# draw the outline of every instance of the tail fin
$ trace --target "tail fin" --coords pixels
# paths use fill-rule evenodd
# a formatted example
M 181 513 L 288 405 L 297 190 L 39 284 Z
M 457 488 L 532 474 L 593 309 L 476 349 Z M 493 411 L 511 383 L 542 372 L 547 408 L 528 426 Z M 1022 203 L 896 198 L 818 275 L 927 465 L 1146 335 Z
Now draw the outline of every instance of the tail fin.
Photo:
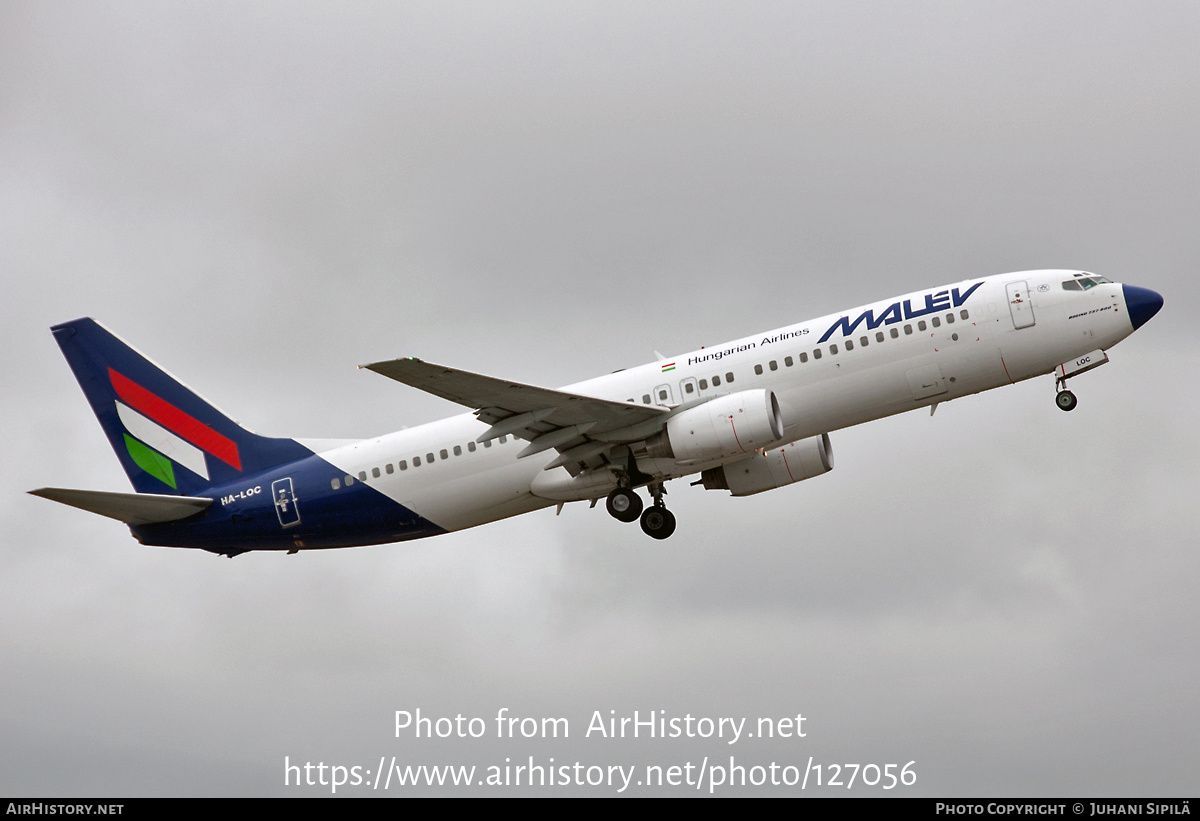
M 196 495 L 213 486 L 236 480 L 240 476 L 310 455 L 311 451 L 292 440 L 264 437 L 247 431 L 173 377 L 89 317 L 57 325 L 51 329 L 132 484 L 139 493 Z

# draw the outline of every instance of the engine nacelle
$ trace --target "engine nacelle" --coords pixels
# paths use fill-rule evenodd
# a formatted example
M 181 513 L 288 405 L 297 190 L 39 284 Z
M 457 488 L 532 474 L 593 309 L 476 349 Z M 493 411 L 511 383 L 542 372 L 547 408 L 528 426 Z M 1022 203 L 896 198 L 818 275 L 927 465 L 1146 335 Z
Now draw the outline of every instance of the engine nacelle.
M 773 392 L 763 389 L 754 389 L 722 396 L 681 412 L 668 420 L 665 429 L 647 441 L 647 453 L 654 458 L 669 458 L 681 462 L 709 461 L 753 452 L 780 440 L 783 436 L 783 423 L 778 402 Z
M 767 452 L 701 472 L 701 479 L 706 489 L 728 489 L 735 496 L 746 496 L 783 486 L 826 473 L 833 468 L 833 456 L 828 434 L 813 437 L 772 449 Z

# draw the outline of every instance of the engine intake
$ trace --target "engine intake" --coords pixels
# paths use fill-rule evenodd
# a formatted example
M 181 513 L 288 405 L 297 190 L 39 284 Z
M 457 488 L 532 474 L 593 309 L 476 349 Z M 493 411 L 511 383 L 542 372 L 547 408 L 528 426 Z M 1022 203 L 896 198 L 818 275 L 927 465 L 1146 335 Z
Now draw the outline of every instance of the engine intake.
M 647 453 L 653 458 L 670 458 L 682 462 L 708 461 L 754 452 L 782 439 L 784 427 L 778 401 L 771 390 L 755 389 L 722 396 L 681 412 L 668 420 L 665 429 L 647 441 Z

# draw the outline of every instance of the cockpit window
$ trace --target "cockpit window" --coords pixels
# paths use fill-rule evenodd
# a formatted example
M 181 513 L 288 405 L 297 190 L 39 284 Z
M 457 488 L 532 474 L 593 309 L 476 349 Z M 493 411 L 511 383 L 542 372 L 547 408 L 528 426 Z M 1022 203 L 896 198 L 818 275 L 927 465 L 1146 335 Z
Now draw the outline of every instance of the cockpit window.
M 1077 274 L 1077 278 L 1063 282 L 1062 286 L 1064 290 L 1073 291 L 1087 290 L 1099 284 L 1111 284 L 1111 281 L 1104 277 L 1098 276 L 1079 277 Z

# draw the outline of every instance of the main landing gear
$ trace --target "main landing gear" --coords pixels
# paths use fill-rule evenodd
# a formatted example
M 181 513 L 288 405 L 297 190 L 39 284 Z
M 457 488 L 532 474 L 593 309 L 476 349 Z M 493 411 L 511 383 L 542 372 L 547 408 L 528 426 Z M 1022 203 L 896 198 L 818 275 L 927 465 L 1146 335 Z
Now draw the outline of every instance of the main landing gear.
M 620 521 L 628 523 L 637 520 L 643 509 L 643 504 L 639 496 L 628 488 L 620 487 L 610 493 L 606 501 L 606 508 L 609 514 Z
M 665 491 L 661 483 L 653 483 L 648 486 L 654 501 L 651 506 L 643 510 L 643 504 L 639 496 L 628 487 L 620 487 L 612 491 L 607 498 L 606 507 L 611 516 L 623 522 L 631 522 L 639 518 L 643 532 L 655 539 L 667 539 L 676 529 L 676 518 L 667 510 L 662 500 Z

